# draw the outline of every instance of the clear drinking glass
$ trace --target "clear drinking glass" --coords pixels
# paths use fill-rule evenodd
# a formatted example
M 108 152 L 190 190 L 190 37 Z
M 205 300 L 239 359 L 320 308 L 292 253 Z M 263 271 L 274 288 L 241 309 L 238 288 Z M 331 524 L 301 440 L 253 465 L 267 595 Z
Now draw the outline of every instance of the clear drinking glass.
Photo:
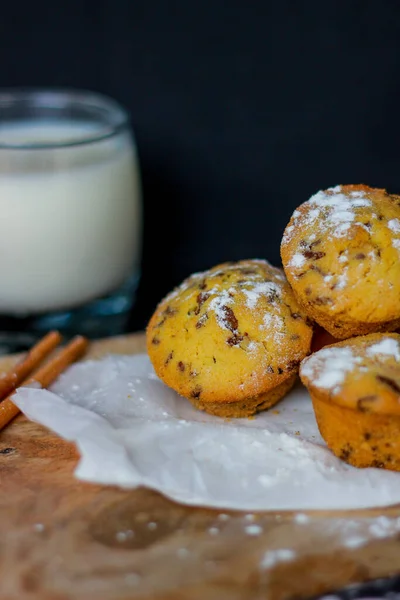
M 68 336 L 79 333 L 93 338 L 117 334 L 123 331 L 133 302 L 139 275 L 142 227 L 141 187 L 135 143 L 127 113 L 118 103 L 104 96 L 86 91 L 50 90 L 0 90 L 0 344 L 9 350 L 27 346 L 49 329 L 57 328 Z

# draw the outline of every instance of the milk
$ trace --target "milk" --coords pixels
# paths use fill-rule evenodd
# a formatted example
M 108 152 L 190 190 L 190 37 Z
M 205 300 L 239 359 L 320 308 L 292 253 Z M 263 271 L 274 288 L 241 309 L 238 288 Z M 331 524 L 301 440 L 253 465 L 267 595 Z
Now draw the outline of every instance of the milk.
M 17 148 L 0 148 L 0 314 L 28 315 L 76 307 L 115 290 L 135 271 L 139 261 L 141 229 L 141 209 L 140 186 L 135 148 L 129 133 L 123 132 L 100 141 L 62 147 L 25 149 Z M 43 122 L 36 124 L 0 125 L 0 144 L 15 145 L 38 143 L 45 144 L 82 140 L 95 132 L 91 126 L 73 122 Z

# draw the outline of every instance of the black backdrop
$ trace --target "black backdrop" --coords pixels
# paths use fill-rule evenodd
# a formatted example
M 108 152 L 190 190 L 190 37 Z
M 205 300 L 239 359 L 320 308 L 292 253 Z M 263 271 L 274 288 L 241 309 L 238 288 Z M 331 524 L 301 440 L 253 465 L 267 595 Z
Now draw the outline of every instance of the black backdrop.
M 88 88 L 112 95 L 131 110 L 140 154 L 144 189 L 145 231 L 142 281 L 130 328 L 141 328 L 161 296 L 191 272 L 227 259 L 266 257 L 279 264 L 279 241 L 284 227 L 293 209 L 317 190 L 334 184 L 364 182 L 400 193 L 400 3 L 396 0 L 344 0 L 340 1 L 240 0 L 72 0 L 65 2 L 2 2 L 0 16 L 0 86 L 68 86 Z

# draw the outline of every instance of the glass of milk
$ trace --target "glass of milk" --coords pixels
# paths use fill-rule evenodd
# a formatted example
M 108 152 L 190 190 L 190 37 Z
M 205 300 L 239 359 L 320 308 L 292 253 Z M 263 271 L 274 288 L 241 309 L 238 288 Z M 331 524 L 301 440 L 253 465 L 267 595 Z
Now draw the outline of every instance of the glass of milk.
M 59 329 L 68 335 L 79 333 L 95 338 L 123 332 L 132 305 L 139 274 L 142 222 L 140 178 L 135 144 L 127 112 L 118 104 L 109 98 L 86 91 L 38 90 L 0 90 L 0 330 L 0 347 L 24 347 L 51 328 Z

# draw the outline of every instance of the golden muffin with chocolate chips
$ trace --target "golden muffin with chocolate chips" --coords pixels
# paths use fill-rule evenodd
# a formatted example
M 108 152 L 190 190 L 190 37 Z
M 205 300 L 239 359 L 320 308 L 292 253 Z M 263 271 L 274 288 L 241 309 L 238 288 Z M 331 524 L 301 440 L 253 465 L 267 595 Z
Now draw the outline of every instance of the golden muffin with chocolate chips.
M 205 272 L 192 275 L 159 304 L 147 328 L 147 349 L 157 375 L 169 386 L 188 399 L 198 408 L 222 417 L 246 417 L 268 408 L 280 400 L 294 383 L 300 361 L 309 353 L 312 331 L 304 313 L 300 308 L 281 270 L 262 260 L 247 260 L 242 262 L 221 264 Z
M 392 331 L 400 327 L 400 197 L 388 194 L 385 190 L 371 188 L 364 185 L 345 185 L 318 192 L 295 211 L 284 233 L 281 248 L 281 254 L 285 273 L 299 301 L 309 316 L 336 338 L 343 339 L 353 336 L 382 331 Z
M 325 347 L 303 361 L 300 368 L 300 378 L 310 393 L 320 433 L 331 450 L 341 459 L 357 467 L 377 467 L 400 471 L 400 335 L 394 334 L 372 334 L 355 338 Z

